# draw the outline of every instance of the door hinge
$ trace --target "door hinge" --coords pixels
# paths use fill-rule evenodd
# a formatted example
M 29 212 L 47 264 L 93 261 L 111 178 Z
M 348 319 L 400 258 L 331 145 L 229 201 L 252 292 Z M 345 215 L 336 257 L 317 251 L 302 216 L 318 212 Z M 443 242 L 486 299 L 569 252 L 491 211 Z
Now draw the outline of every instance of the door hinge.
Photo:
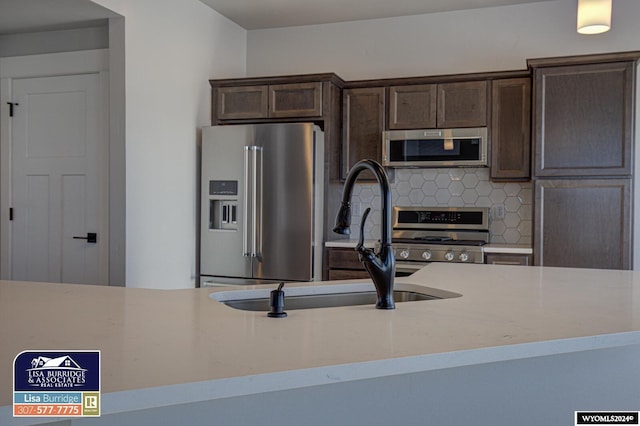
M 12 102 L 7 102 L 7 103 L 9 106 L 9 116 L 12 117 L 14 116 L 14 106 L 18 106 L 19 105 L 16 101 L 16 103 Z
M 13 208 L 9 208 L 9 220 L 12 221 L 13 219 Z

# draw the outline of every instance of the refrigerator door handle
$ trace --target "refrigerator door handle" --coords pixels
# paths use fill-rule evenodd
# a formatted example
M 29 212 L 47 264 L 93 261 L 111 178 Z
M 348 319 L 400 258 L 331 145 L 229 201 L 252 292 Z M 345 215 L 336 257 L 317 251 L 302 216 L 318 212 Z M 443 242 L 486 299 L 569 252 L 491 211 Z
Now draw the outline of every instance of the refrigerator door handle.
M 262 201 L 263 197 L 262 160 L 262 147 L 256 146 L 253 152 L 253 205 L 254 206 L 253 211 L 254 216 L 253 223 L 253 257 L 257 257 L 260 261 L 262 257 Z
M 262 148 L 257 146 L 244 146 L 244 172 L 245 184 L 244 207 L 244 222 L 243 255 L 249 257 L 260 257 L 261 245 L 261 230 L 262 214 L 261 210 L 262 198 L 262 179 L 261 154 Z
M 252 247 L 254 239 L 253 219 L 251 214 L 249 213 L 253 211 L 252 199 L 253 201 L 253 190 L 252 186 L 253 180 L 252 176 L 253 172 L 251 150 L 254 147 L 246 146 L 244 148 L 244 181 L 243 212 L 243 256 L 248 257 L 253 256 L 253 252 Z

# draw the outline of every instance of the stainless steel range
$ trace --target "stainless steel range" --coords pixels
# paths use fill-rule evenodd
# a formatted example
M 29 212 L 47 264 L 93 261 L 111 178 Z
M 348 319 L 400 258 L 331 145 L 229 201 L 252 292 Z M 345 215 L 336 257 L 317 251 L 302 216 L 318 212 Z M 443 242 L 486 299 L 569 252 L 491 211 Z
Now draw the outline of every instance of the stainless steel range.
M 394 207 L 392 221 L 392 241 L 396 262 L 397 275 L 404 275 L 412 273 L 431 262 L 484 263 L 483 247 L 489 240 L 489 208 L 423 207 Z

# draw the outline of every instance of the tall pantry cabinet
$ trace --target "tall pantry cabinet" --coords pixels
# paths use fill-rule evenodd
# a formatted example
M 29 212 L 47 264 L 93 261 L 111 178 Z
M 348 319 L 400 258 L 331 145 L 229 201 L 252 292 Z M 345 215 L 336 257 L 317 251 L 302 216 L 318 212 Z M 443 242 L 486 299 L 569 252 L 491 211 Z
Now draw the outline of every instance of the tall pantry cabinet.
M 612 269 L 631 269 L 633 245 L 632 236 L 632 198 L 635 84 L 636 66 L 640 52 L 529 60 L 528 64 L 533 72 L 533 136 L 534 148 L 533 152 L 534 210 L 534 261 L 536 265 Z

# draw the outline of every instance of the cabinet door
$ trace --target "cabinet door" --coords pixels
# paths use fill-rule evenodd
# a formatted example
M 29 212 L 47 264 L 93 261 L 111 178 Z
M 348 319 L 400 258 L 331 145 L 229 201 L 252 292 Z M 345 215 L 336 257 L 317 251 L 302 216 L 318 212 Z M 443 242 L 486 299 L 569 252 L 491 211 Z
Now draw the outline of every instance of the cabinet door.
M 491 135 L 491 178 L 505 180 L 526 180 L 530 179 L 531 121 L 531 83 L 529 78 L 517 78 L 513 79 L 496 80 L 492 82 Z
M 314 117 L 322 116 L 322 83 L 318 82 L 310 83 L 297 83 L 273 85 L 269 85 L 269 117 L 275 118 Z
M 534 118 L 535 172 L 536 176 L 631 175 L 631 150 L 633 125 L 634 67 L 631 62 L 610 63 L 535 68 L 535 113 Z
M 348 172 L 354 164 L 363 159 L 372 159 L 380 162 L 382 154 L 382 133 L 384 129 L 385 88 L 375 88 L 360 88 L 348 89 L 343 92 L 343 156 L 342 160 L 343 170 L 342 178 L 346 177 Z M 372 174 L 367 171 L 361 174 L 359 179 L 375 179 Z
M 214 96 L 217 100 L 217 118 L 221 120 L 230 119 L 244 119 L 267 118 L 268 114 L 268 86 L 263 85 L 259 86 L 223 87 L 217 88 Z
M 436 127 L 436 84 L 428 84 L 426 85 L 396 86 L 389 88 L 389 96 L 388 129 L 423 129 Z
M 630 269 L 632 248 L 631 241 L 631 179 L 538 179 L 535 185 L 534 257 L 536 265 L 589 268 L 614 269 Z
M 473 82 L 465 82 L 438 84 L 437 91 L 437 128 L 443 128 L 470 127 L 483 127 L 487 126 L 487 81 L 475 81 Z

